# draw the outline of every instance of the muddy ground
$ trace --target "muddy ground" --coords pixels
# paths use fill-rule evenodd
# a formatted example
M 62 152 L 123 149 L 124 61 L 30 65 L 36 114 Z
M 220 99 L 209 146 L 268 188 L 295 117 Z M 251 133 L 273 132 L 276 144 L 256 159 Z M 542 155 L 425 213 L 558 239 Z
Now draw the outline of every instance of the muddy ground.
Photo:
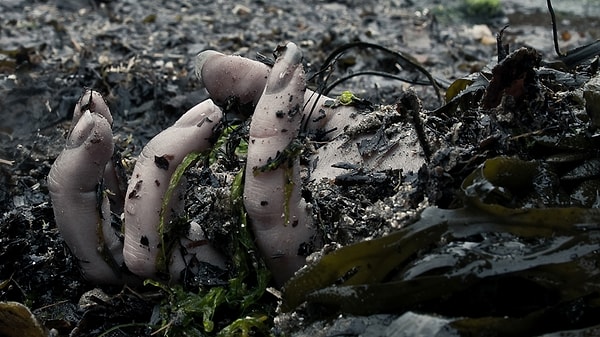
M 104 292 L 123 295 L 107 304 L 98 300 L 93 310 L 78 307 L 81 295 L 95 287 L 82 279 L 56 228 L 45 180 L 52 163 L 62 149 L 75 103 L 85 88 L 92 88 L 104 94 L 115 119 L 114 132 L 123 141 L 129 139 L 126 150 L 134 157 L 151 137 L 174 122 L 183 112 L 208 96 L 193 74 L 193 58 L 200 51 L 207 49 L 254 58 L 259 53 L 269 56 L 278 44 L 292 40 L 303 49 L 308 71 L 314 73 L 332 51 L 345 44 L 357 41 L 375 43 L 410 55 L 445 86 L 464 76 L 481 71 L 497 58 L 496 33 L 508 24 L 503 36 L 511 51 L 523 46 L 534 47 L 545 61 L 555 60 L 549 15 L 545 7 L 527 2 L 503 1 L 497 11 L 468 9 L 462 1 L 429 1 L 425 3 L 408 1 L 388 1 L 373 3 L 362 1 L 312 2 L 282 1 L 273 2 L 181 1 L 27 1 L 11 0 L 1 2 L 0 50 L 0 301 L 17 301 L 32 309 L 44 324 L 57 335 L 97 335 L 119 324 L 152 322 L 153 326 L 125 328 L 111 332 L 111 336 L 149 335 L 161 327 L 152 310 L 165 296 L 156 288 L 144 296 L 133 290 L 105 287 Z M 422 102 L 425 114 L 442 106 L 432 87 L 370 76 L 363 76 L 344 83 L 343 87 L 376 104 L 395 105 L 407 88 L 413 88 Z M 558 16 L 561 49 L 568 50 L 599 39 L 598 4 L 573 1 L 574 11 L 561 6 Z M 342 57 L 335 77 L 348 71 L 373 70 L 398 73 L 389 55 L 375 51 L 355 50 Z M 387 208 L 374 208 L 379 212 L 376 234 L 369 233 L 368 222 L 362 220 L 360 230 L 351 230 L 360 237 L 378 236 L 391 231 L 390 222 L 381 220 L 395 216 Z M 431 204 L 451 207 L 445 179 L 424 188 Z M 343 243 L 357 239 L 341 231 L 347 222 L 331 230 L 329 240 Z M 358 191 L 345 190 L 336 200 L 350 201 L 352 193 L 362 193 L 375 201 L 374 192 L 355 187 Z M 271 304 L 271 316 L 277 303 L 276 296 L 269 295 L 264 301 Z M 378 317 L 375 325 L 388 326 L 393 318 Z M 589 17 L 577 12 L 583 7 L 588 8 Z M 403 76 L 415 76 L 414 72 L 406 71 Z M 442 121 L 441 129 L 451 127 Z

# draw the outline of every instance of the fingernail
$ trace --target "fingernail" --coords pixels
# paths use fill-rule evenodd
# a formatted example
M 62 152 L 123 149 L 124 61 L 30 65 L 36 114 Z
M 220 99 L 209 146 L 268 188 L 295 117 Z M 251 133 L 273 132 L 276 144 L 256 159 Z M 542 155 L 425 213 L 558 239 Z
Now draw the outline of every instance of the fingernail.
M 265 94 L 271 94 L 276 93 L 286 88 L 290 83 L 296 74 L 297 67 L 302 67 L 302 58 L 303 58 L 301 50 L 293 43 L 289 43 L 284 47 L 278 47 L 275 51 L 277 59 L 267 80 Z
M 76 105 L 73 116 L 73 123 L 76 124 L 79 119 L 85 111 L 98 114 L 102 116 L 112 125 L 113 119 L 109 109 L 104 100 L 101 94 L 95 91 L 91 90 L 87 90 L 80 98 Z
M 85 142 L 86 139 L 92 134 L 95 124 L 94 118 L 92 116 L 89 110 L 85 110 L 81 115 L 78 120 L 74 121 L 76 123 L 72 128 L 68 137 L 67 142 L 67 148 L 73 148 L 78 147 Z
M 222 56 L 223 54 L 213 50 L 207 50 L 202 52 L 201 52 L 196 56 L 195 61 L 194 70 L 195 74 L 200 81 L 203 87 L 204 85 L 205 87 L 202 76 L 202 71 L 206 62 L 213 57 L 217 55 L 221 55 Z

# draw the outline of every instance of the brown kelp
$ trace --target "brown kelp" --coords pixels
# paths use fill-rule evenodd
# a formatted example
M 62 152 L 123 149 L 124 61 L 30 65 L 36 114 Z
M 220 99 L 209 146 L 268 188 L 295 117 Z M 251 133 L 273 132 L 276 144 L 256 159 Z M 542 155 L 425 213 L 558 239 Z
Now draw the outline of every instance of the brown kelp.
M 600 308 L 596 292 L 600 291 L 598 260 L 600 211 L 596 209 L 572 207 L 547 207 L 530 204 L 542 190 L 536 176 L 545 176 L 546 164 L 540 161 L 527 161 L 506 157 L 490 158 L 463 181 L 465 207 L 458 209 L 425 208 L 415 222 L 390 235 L 340 248 L 303 270 L 285 286 L 283 310 L 291 310 L 303 302 L 331 313 L 339 312 L 362 314 L 416 310 L 445 315 L 469 317 L 453 323 L 460 331 L 482 331 L 488 322 L 494 321 L 509 333 L 514 329 L 521 332 L 534 333 L 590 325 Z M 580 303 L 577 320 L 565 320 L 548 325 L 534 324 L 542 319 L 565 316 L 575 303 Z M 519 322 L 516 326 L 506 323 L 507 317 Z

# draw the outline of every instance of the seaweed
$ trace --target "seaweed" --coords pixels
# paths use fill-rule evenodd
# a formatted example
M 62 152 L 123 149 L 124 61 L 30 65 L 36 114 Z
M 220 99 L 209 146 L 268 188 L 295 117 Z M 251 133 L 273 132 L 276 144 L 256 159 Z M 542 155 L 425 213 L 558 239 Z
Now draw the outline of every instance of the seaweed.
M 533 207 L 525 202 L 535 189 L 534 178 L 546 169 L 544 163 L 507 157 L 496 157 L 487 160 L 462 182 L 465 206 L 458 209 L 425 208 L 414 222 L 387 236 L 343 247 L 325 256 L 296 275 L 284 287 L 282 310 L 289 311 L 303 303 L 329 314 L 342 312 L 351 314 L 398 313 L 417 310 L 438 314 L 466 317 L 451 324 L 453 328 L 478 335 L 492 326 L 503 326 L 500 335 L 540 333 L 561 329 L 577 328 L 599 323 L 596 317 L 600 306 L 597 297 L 600 289 L 597 252 L 600 242 L 600 210 L 574 207 Z M 573 308 L 573 303 L 586 303 L 579 308 L 580 320 L 562 320 L 550 325 L 538 324 L 541 320 L 564 316 Z
M 143 283 L 161 289 L 165 296 L 160 306 L 160 321 L 154 333 L 160 332 L 165 336 L 247 336 L 257 332 L 265 334 L 268 328 L 268 317 L 272 317 L 272 305 L 267 302 L 263 303 L 262 299 L 271 276 L 264 262 L 255 255 L 256 249 L 248 224 L 242 200 L 244 176 L 244 170 L 240 169 L 236 175 L 231 187 L 231 203 L 239 215 L 238 226 L 229 233 L 231 245 L 231 276 L 227 282 L 215 286 L 203 285 L 194 290 L 194 285 L 185 284 L 172 286 L 152 280 L 147 280 Z M 177 224 L 184 221 L 173 221 L 167 225 L 163 213 L 186 171 L 199 162 L 207 165 L 218 160 L 222 148 L 227 148 L 232 141 L 236 147 L 233 155 L 247 151 L 247 144 L 236 138 L 237 125 L 225 129 L 212 149 L 203 153 L 189 153 L 176 169 L 171 179 L 164 199 L 159 228 L 163 245 L 167 250 L 162 252 L 163 257 L 157 258 L 157 265 L 166 270 L 165 259 L 176 244 L 168 238 L 177 236 L 171 231 L 178 231 Z M 227 317 L 222 316 L 225 312 Z
M 165 336 L 248 336 L 257 332 L 266 335 L 269 325 L 267 321 L 272 315 L 271 305 L 261 300 L 264 294 L 270 279 L 270 273 L 263 262 L 251 253 L 256 251 L 247 223 L 241 200 L 243 188 L 243 170 L 239 171 L 232 186 L 231 200 L 240 213 L 240 225 L 231 235 L 233 239 L 232 250 L 233 275 L 226 284 L 212 287 L 202 287 L 196 292 L 187 289 L 180 285 L 168 286 L 156 281 L 146 280 L 144 284 L 156 286 L 167 294 L 160 307 L 161 326 L 154 333 L 161 332 Z

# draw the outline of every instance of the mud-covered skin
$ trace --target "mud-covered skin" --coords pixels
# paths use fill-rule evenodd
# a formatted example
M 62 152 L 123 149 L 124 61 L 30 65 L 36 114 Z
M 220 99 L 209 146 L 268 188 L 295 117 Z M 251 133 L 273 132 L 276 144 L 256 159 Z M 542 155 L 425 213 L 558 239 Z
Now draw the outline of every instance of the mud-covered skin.
M 113 284 L 136 283 L 142 278 L 148 278 L 178 280 L 182 270 L 187 269 L 192 258 L 224 268 L 224 258 L 208 244 L 199 245 L 194 243 L 206 241 L 197 223 L 192 223 L 188 233 L 179 239 L 178 243 L 187 254 L 174 253 L 164 259 L 170 275 L 157 275 L 157 261 L 160 250 L 158 227 L 162 205 L 172 174 L 187 154 L 207 150 L 212 144 L 212 136 L 220 123 L 222 111 L 209 100 L 202 102 L 185 113 L 174 125 L 157 135 L 143 150 L 138 160 L 124 202 L 118 203 L 119 197 L 124 192 L 118 191 L 112 159 L 114 147 L 111 128 L 112 116 L 101 96 L 97 92 L 87 91 L 80 99 L 75 109 L 73 122 L 65 149 L 56 160 L 47 178 L 57 225 L 65 241 L 78 261 L 84 278 L 92 282 Z M 111 226 L 111 212 L 121 212 L 125 208 L 125 225 L 124 242 L 120 231 Z M 182 198 L 176 195 L 171 200 L 165 216 L 167 222 L 172 212 L 181 213 L 183 207 Z M 109 204 L 108 195 L 113 196 L 113 202 Z M 110 187 L 105 181 L 113 182 Z
M 56 223 L 65 241 L 78 261 L 84 277 L 92 282 L 105 283 L 123 283 L 118 267 L 123 263 L 122 244 L 110 224 L 110 212 L 108 199 L 102 191 L 105 168 L 113 153 L 113 145 L 111 126 L 112 118 L 105 103 L 99 95 L 87 91 L 82 97 L 76 107 L 72 126 L 67 139 L 65 149 L 54 162 L 48 177 L 48 187 L 53 205 Z
M 163 241 L 160 236 L 158 228 L 165 196 L 173 173 L 188 153 L 199 153 L 211 149 L 214 130 L 218 129 L 222 116 L 221 110 L 210 100 L 206 100 L 189 110 L 172 126 L 166 129 L 153 138 L 144 148 L 139 156 L 132 174 L 126 196 L 124 215 L 125 238 L 124 255 L 125 262 L 131 272 L 145 278 L 156 278 L 157 260 L 167 247 L 162 247 Z M 224 268 L 224 260 L 208 245 L 201 245 L 193 252 L 189 252 L 189 256 L 196 254 L 208 257 L 199 259 Z M 176 195 L 170 199 L 168 207 L 164 211 L 164 219 L 170 219 L 173 213 L 183 213 L 183 198 Z M 178 280 L 181 269 L 169 268 L 171 273 L 171 279 Z M 176 264 L 186 268 L 181 256 L 174 254 L 171 258 L 177 260 Z
M 392 151 L 378 155 L 364 156 L 355 145 L 364 141 L 367 142 L 374 137 L 372 130 L 374 123 L 379 123 L 377 113 L 365 114 L 354 104 L 343 105 L 339 99 L 321 95 L 307 88 L 304 93 L 304 101 L 302 106 L 301 135 L 316 135 L 321 146 L 313 157 L 315 165 L 308 165 L 310 178 L 316 180 L 335 177 L 348 172 L 336 165 L 341 162 L 356 163 L 366 168 L 375 170 L 401 168 L 407 171 L 417 171 L 424 162 L 420 154 L 409 151 Z M 196 59 L 195 72 L 213 100 L 226 111 L 240 109 L 244 112 L 249 108 L 254 111 L 254 105 L 260 99 L 272 68 L 260 62 L 233 55 L 225 55 L 212 50 L 200 52 Z M 390 138 L 390 144 L 394 144 L 395 148 L 407 147 L 412 149 L 410 132 L 406 132 L 406 136 L 398 134 Z M 385 126 L 381 126 L 381 131 L 390 134 L 390 130 L 386 130 Z M 283 116 L 284 110 L 280 109 L 275 112 Z
M 261 169 L 280 154 L 285 153 L 289 144 L 295 141 L 300 129 L 305 88 L 305 76 L 302 64 L 302 53 L 294 44 L 288 44 L 282 51 L 269 75 L 264 92 L 257 104 L 250 129 L 244 193 L 244 204 L 249 216 L 257 245 L 270 269 L 278 271 L 274 274 L 277 283 L 281 284 L 291 277 L 295 272 L 305 264 L 305 257 L 300 253 L 302 245 L 310 244 L 312 238 L 315 234 L 311 216 L 301 195 L 300 163 L 298 155 L 291 154 L 275 167 L 268 169 Z
M 217 105 L 228 107 L 233 102 L 245 107 L 249 105 L 253 110 L 262 95 L 272 69 L 263 63 L 238 56 L 222 54 L 212 50 L 208 50 L 197 54 L 195 69 L 196 74 Z M 307 88 L 304 92 L 303 104 L 301 108 L 304 115 L 302 126 L 307 130 L 327 130 L 330 138 L 338 136 L 349 126 L 356 123 L 361 117 L 355 115 L 357 111 L 354 107 L 341 105 L 333 106 L 334 99 L 327 96 L 321 95 Z
M 172 126 L 160 133 L 145 146 L 138 159 L 125 193 L 120 189 L 111 160 L 112 142 L 110 127 L 111 116 L 100 95 L 92 92 L 83 96 L 75 110 L 74 125 L 88 128 L 90 115 L 101 126 L 103 142 L 102 155 L 92 157 L 89 151 L 78 150 L 73 155 L 69 145 L 57 160 L 49 179 L 57 222 L 66 242 L 79 259 L 85 277 L 94 283 L 112 283 L 129 282 L 120 278 L 120 269 L 138 277 L 176 281 L 192 259 L 225 268 L 225 259 L 206 242 L 201 230 L 196 223 L 176 243 L 182 249 L 169 249 L 158 225 L 168 223 L 172 215 L 183 213 L 183 197 L 175 192 L 164 207 L 171 176 L 187 154 L 209 150 L 218 135 L 220 122 L 223 117 L 221 109 L 234 101 L 251 108 L 254 113 L 249 136 L 244 201 L 257 245 L 279 286 L 304 265 L 308 248 L 320 245 L 312 223 L 312 214 L 301 196 L 302 182 L 298 155 L 301 151 L 300 132 L 325 132 L 331 140 L 364 118 L 351 106 L 330 104 L 335 100 L 306 89 L 301 50 L 291 42 L 277 49 L 277 59 L 272 69 L 262 63 L 206 50 L 198 56 L 196 70 L 211 97 L 188 111 Z M 124 244 L 108 222 L 110 211 L 124 215 Z M 80 228 L 73 222 L 86 213 L 90 225 Z M 68 144 L 80 135 L 73 130 Z M 108 193 L 112 196 L 110 209 L 105 197 Z M 85 109 L 93 109 L 98 113 L 80 113 Z M 107 193 L 102 181 L 111 182 Z M 80 209 L 67 206 L 79 201 Z M 98 143 L 94 137 L 90 137 L 89 145 Z M 105 220 L 102 226 L 98 224 L 97 218 Z M 79 196 L 84 191 L 90 194 L 83 198 Z M 101 236 L 95 231 L 103 227 Z M 86 169 L 76 169 L 77 164 Z

